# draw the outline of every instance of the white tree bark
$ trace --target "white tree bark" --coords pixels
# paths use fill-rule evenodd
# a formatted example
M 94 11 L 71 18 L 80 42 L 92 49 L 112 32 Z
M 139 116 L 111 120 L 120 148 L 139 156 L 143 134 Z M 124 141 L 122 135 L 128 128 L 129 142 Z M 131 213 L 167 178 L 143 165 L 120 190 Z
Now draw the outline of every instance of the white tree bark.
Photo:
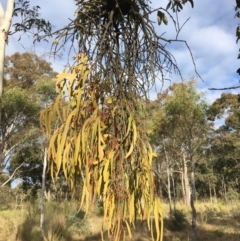
M 6 13 L 5 14 L 2 6 L 0 2 L 0 98 L 2 98 L 3 88 L 3 76 L 5 49 L 8 38 L 8 34 L 11 24 L 13 14 L 14 6 L 14 0 L 8 0 L 7 5 Z
M 40 209 L 40 229 L 43 239 L 46 240 L 46 238 L 44 228 L 44 199 L 45 183 L 46 173 L 47 161 L 47 157 L 48 149 L 46 148 L 45 147 L 44 152 L 43 166 L 42 179 L 42 187 L 40 197 L 39 203 Z
M 184 183 L 185 193 L 185 203 L 188 207 L 190 204 L 190 188 L 188 174 L 188 169 L 187 165 L 186 154 L 184 153 L 182 154 L 183 170 Z
M 197 218 L 197 214 L 195 206 L 195 198 L 196 194 L 195 185 L 195 163 L 193 159 L 192 155 L 190 156 L 191 168 L 191 190 L 192 188 L 191 197 L 191 201 L 192 217 L 192 228 L 193 232 L 192 237 L 192 241 L 196 241 L 197 239 L 197 226 L 196 228 L 197 222 L 196 223 Z
M 164 142 L 162 142 L 165 155 L 166 162 L 167 168 L 167 181 L 168 193 L 169 205 L 169 209 L 171 215 L 172 213 L 172 205 L 171 190 L 170 174 L 170 165 L 167 151 L 166 151 Z
M 4 65 L 5 49 L 8 39 L 8 34 L 11 24 L 14 8 L 14 0 L 8 0 L 7 5 L 6 11 L 5 13 L 1 3 L 0 4 L 0 127 L 1 125 L 1 107 L 3 91 L 3 87 Z M 0 166 L 2 163 L 2 153 L 3 147 L 2 132 L 0 128 Z

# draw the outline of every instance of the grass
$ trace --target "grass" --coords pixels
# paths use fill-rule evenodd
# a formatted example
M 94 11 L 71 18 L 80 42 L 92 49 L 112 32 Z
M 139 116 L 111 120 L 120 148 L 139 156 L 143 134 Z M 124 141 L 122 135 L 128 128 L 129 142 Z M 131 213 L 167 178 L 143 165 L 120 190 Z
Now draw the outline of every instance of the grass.
M 212 204 L 208 202 L 196 202 L 197 216 L 197 231 L 198 241 L 233 241 L 240 240 L 240 203 L 237 202 L 227 203 L 220 201 Z M 178 204 L 177 209 L 182 211 L 185 214 L 188 221 L 188 225 L 182 230 L 174 232 L 175 231 L 170 231 L 165 227 L 164 241 L 184 241 L 191 240 L 191 208 Z M 165 217 L 169 220 L 169 216 L 166 210 L 167 210 L 166 204 L 164 204 L 163 207 Z
M 100 233 L 102 224 L 102 211 L 95 207 L 85 220 L 83 211 L 77 214 L 77 204 L 72 202 L 58 203 L 45 203 L 45 230 L 48 241 L 100 241 L 101 237 Z M 206 202 L 196 202 L 197 216 L 198 241 L 233 241 L 240 240 L 240 203 L 226 203 L 220 201 L 213 204 Z M 39 228 L 39 210 L 37 202 L 36 204 L 27 204 L 20 210 L 15 209 L 0 211 L 0 241 L 42 241 Z M 176 207 L 177 211 L 174 215 L 170 217 L 168 212 L 169 208 L 167 204 L 163 202 L 162 207 L 164 215 L 164 241 L 186 241 L 191 240 L 191 208 L 178 203 Z M 135 230 L 133 230 L 134 238 L 126 240 L 141 241 L 151 240 L 146 225 L 138 223 Z

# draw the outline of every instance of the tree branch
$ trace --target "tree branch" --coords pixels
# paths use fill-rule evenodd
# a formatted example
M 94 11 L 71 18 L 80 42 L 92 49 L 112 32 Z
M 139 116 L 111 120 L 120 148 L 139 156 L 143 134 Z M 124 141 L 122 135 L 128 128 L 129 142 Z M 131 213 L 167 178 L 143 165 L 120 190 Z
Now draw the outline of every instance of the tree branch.
M 236 87 L 232 87 L 218 88 L 207 88 L 210 90 L 225 90 L 236 89 L 240 88 L 240 86 L 234 86 Z
M 11 181 L 15 174 L 17 170 L 21 168 L 21 167 L 24 163 L 24 162 L 20 164 L 14 171 L 7 181 L 6 181 L 0 186 L 2 187 L 6 185 L 9 181 Z

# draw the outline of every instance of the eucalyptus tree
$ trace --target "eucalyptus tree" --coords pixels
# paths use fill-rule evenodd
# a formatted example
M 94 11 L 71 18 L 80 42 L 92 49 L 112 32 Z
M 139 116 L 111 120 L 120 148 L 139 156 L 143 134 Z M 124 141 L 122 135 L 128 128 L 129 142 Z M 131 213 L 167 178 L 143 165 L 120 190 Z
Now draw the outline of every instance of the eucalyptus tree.
M 15 173 L 17 177 L 22 177 L 23 179 L 26 172 L 28 176 L 24 180 L 31 179 L 31 170 L 34 174 L 37 168 L 33 168 L 34 164 L 33 160 L 37 160 L 39 156 L 39 151 L 35 151 L 39 148 L 39 138 L 42 134 L 39 129 L 39 113 L 42 106 L 55 97 L 55 86 L 52 79 L 56 74 L 48 62 L 31 53 L 16 53 L 5 58 L 4 90 L 1 107 L 2 119 L 1 129 L 3 146 L 1 154 L 1 173 L 8 165 L 11 176 L 13 174 L 15 169 L 18 168 L 18 173 Z M 39 160 L 35 164 L 39 167 Z M 32 148 L 35 149 L 34 151 L 29 150 Z
M 180 171 L 182 174 L 182 191 L 186 204 L 190 204 L 192 209 L 192 220 L 193 236 L 192 240 L 196 240 L 196 211 L 194 203 L 195 199 L 195 167 L 206 141 L 209 128 L 206 117 L 207 109 L 208 108 L 203 96 L 196 91 L 196 85 L 194 81 L 190 81 L 186 83 L 175 83 L 165 91 L 159 94 L 157 102 L 159 106 L 159 110 L 163 113 L 160 115 L 156 114 L 155 117 L 153 130 L 154 134 L 153 138 L 158 145 L 163 146 L 162 152 L 168 151 L 168 156 L 165 157 L 167 163 L 169 160 L 169 153 L 173 153 L 172 167 L 180 166 Z
M 217 191 L 220 195 L 222 197 L 226 199 L 228 198 L 228 192 L 232 190 L 236 193 L 239 193 L 239 183 L 238 179 L 239 173 L 239 161 L 240 141 L 239 143 L 240 136 L 239 107 L 240 107 L 239 96 L 238 94 L 227 93 L 223 93 L 219 98 L 214 101 L 210 108 L 208 112 L 208 118 L 211 120 L 216 120 L 220 119 L 222 123 L 215 131 L 211 143 L 211 156 L 213 164 L 212 168 L 215 173 L 217 177 L 216 186 Z
M 204 99 L 196 91 L 195 82 L 190 82 L 187 84 L 174 84 L 170 87 L 170 91 L 172 91 L 172 95 L 168 95 L 166 99 L 166 109 L 167 115 L 173 120 L 171 121 L 176 128 L 177 126 L 176 131 L 180 130 L 181 134 L 177 137 L 181 144 L 181 149 L 183 153 L 183 158 L 189 159 L 190 171 L 190 183 L 191 189 L 190 202 L 192 210 L 192 220 L 193 236 L 193 240 L 196 240 L 196 211 L 194 203 L 195 199 L 196 192 L 195 187 L 195 164 L 197 160 L 197 156 L 203 144 L 207 139 L 208 127 L 207 121 L 206 117 L 207 105 Z
M 35 6 L 31 8 L 29 1 L 21 0 L 7 0 L 7 6 L 5 12 L 1 3 L 0 5 L 0 60 L 1 65 L 0 66 L 0 99 L 1 99 L 3 91 L 4 68 L 5 48 L 9 40 L 8 37 L 13 34 L 17 32 L 22 32 L 26 33 L 35 28 L 37 31 L 33 36 L 33 40 L 38 41 L 40 40 L 39 34 L 41 33 L 50 34 L 51 30 L 51 26 L 49 22 L 41 18 L 39 12 L 40 6 Z M 13 17 L 18 17 L 20 14 L 21 20 L 11 26 Z
M 38 30 L 33 34 L 33 41 L 40 41 L 39 33 L 50 34 L 51 32 L 51 26 L 49 22 L 44 19 L 40 18 L 39 9 L 41 8 L 38 6 L 31 7 L 29 1 L 21 0 L 7 0 L 7 6 L 5 12 L 1 3 L 0 4 L 0 126 L 2 126 L 2 114 L 1 109 L 2 111 L 3 95 L 4 69 L 5 47 L 9 40 L 9 36 L 17 32 L 21 32 L 25 33 L 34 29 Z M 2 165 L 3 159 L 2 159 L 4 148 L 2 128 L 0 128 L 0 165 Z M 20 14 L 21 20 L 16 23 L 12 25 L 12 21 L 13 17 L 18 17 Z

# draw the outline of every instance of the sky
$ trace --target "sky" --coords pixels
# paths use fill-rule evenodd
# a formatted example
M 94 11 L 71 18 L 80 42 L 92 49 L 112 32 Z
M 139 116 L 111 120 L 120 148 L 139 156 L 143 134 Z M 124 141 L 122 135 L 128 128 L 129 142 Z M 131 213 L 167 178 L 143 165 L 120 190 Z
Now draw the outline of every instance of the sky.
M 197 70 L 203 80 L 197 77 L 194 68 L 190 53 L 184 43 L 172 43 L 167 46 L 168 50 L 175 56 L 184 81 L 192 79 L 196 79 L 199 91 L 204 92 L 208 102 L 211 103 L 220 96 L 223 91 L 211 91 L 207 88 L 221 88 L 240 85 L 239 81 L 240 77 L 235 71 L 240 67 L 237 57 L 240 46 L 236 44 L 236 40 L 235 33 L 237 25 L 240 23 L 240 19 L 234 18 L 234 13 L 235 0 L 203 0 L 194 0 L 194 8 L 192 9 L 190 3 L 187 3 L 182 11 L 178 14 L 180 25 L 190 18 L 183 27 L 179 35 L 179 39 L 187 41 L 193 55 Z M 31 0 L 31 5 L 39 5 L 41 8 L 42 17 L 51 22 L 55 30 L 64 26 L 69 22 L 68 18 L 74 19 L 75 4 L 73 0 Z M 6 49 L 6 54 L 10 55 L 16 52 L 32 51 L 41 56 L 48 56 L 51 43 L 39 43 L 33 46 L 31 36 L 25 35 L 20 36 L 22 40 L 18 41 L 19 35 L 10 36 L 8 45 Z M 160 25 L 156 25 L 156 31 L 159 35 L 163 33 L 165 38 L 175 39 L 176 33 L 169 17 L 169 22 L 168 26 Z M 66 64 L 67 48 L 61 59 L 46 58 L 46 60 L 52 63 L 54 70 L 61 72 Z M 155 8 L 167 5 L 168 0 L 152 0 L 151 8 Z M 161 89 L 163 83 L 157 83 L 150 93 L 150 96 L 153 100 Z M 172 74 L 170 77 L 171 83 L 182 81 L 179 75 Z M 157 22 L 156 12 L 151 16 L 151 20 Z M 5 9 L 7 0 L 0 0 Z M 169 86 L 169 82 L 166 82 L 163 87 L 164 89 Z M 230 91 L 234 93 L 239 93 L 239 89 Z

